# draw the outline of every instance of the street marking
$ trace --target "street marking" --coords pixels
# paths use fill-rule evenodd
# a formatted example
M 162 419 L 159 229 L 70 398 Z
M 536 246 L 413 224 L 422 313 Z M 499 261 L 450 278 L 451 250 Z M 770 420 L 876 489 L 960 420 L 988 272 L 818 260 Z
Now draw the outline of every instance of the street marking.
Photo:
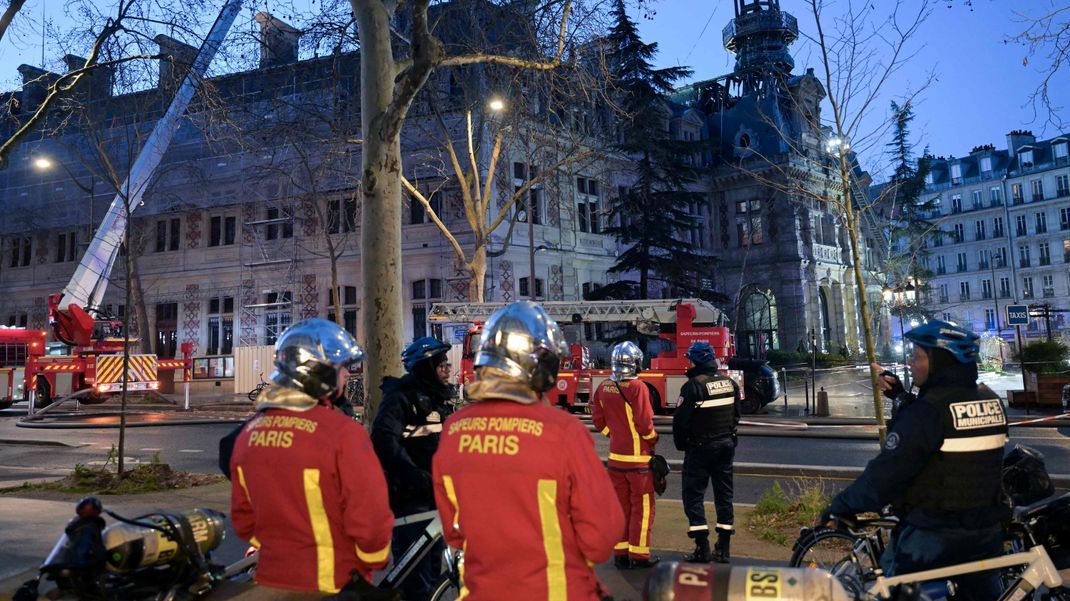
M 143 448 L 138 450 L 146 452 L 158 452 L 164 450 L 161 448 Z
M 204 452 L 203 450 L 197 449 L 182 449 L 177 452 L 184 453 L 200 453 Z

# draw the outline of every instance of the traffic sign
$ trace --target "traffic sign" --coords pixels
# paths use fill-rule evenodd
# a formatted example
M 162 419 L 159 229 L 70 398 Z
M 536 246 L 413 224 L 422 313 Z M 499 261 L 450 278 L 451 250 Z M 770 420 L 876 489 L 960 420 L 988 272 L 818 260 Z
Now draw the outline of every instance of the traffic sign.
M 1026 305 L 1006 305 L 1006 324 L 1009 326 L 1027 326 L 1030 320 L 1029 313 L 1029 307 Z

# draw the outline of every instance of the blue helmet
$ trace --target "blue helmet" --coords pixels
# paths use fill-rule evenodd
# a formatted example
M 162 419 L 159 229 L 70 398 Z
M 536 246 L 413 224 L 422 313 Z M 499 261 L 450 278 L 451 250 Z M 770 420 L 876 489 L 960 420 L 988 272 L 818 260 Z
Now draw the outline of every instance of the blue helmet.
M 696 341 L 690 346 L 685 355 L 689 359 L 697 365 L 713 364 L 716 359 L 714 351 L 712 347 L 708 342 L 702 341 Z
M 422 361 L 430 359 L 450 351 L 451 345 L 447 343 L 431 337 L 422 337 L 409 344 L 404 350 L 401 355 L 406 372 L 412 372 L 416 365 Z
M 979 351 L 979 336 L 964 327 L 951 323 L 938 320 L 931 320 L 903 334 L 906 339 L 926 349 L 943 349 L 949 352 L 959 363 L 976 363 Z

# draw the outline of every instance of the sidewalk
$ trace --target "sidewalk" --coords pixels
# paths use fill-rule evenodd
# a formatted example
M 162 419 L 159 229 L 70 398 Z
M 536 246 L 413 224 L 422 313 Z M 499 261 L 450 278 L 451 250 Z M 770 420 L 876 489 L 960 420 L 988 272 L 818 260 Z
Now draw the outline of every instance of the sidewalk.
M 57 493 L 33 493 L 37 498 L 8 494 L 0 495 L 0 531 L 6 544 L 0 550 L 0 600 L 8 599 L 21 583 L 35 575 L 36 568 L 49 552 L 72 514 L 79 495 L 65 495 Z M 104 507 L 129 518 L 159 509 L 186 510 L 199 507 L 229 512 L 229 482 L 209 486 L 142 495 L 101 496 Z M 655 554 L 665 561 L 679 561 L 693 547 L 686 535 L 687 525 L 680 501 L 660 500 L 656 505 L 653 539 Z M 745 525 L 752 508 L 745 506 L 736 506 L 737 535 L 733 539 L 734 563 L 745 565 L 785 565 L 791 550 L 757 539 L 746 530 Z M 650 570 L 618 571 L 608 562 L 596 568 L 600 578 L 618 601 L 642 599 L 641 591 Z M 262 589 L 230 585 L 213 594 L 211 598 L 228 599 L 288 599 L 317 598 L 313 596 L 267 597 Z M 226 538 L 215 554 L 215 561 L 227 564 L 240 558 L 247 546 L 232 532 L 228 518 Z M 711 503 L 707 503 L 707 514 L 712 518 L 714 511 Z

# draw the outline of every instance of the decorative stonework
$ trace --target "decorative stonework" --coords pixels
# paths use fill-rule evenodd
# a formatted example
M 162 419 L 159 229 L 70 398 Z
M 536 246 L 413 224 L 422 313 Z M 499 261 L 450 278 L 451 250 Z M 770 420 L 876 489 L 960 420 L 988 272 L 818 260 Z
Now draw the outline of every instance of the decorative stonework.
M 722 198 L 719 203 L 720 229 L 720 236 L 723 249 L 728 249 L 730 244 L 728 218 L 728 212 L 727 205 L 724 199 Z
M 317 281 L 316 274 L 306 274 L 303 279 L 302 300 L 302 308 L 301 319 L 313 318 L 318 316 L 319 295 L 316 283 Z
M 470 274 L 461 262 L 455 258 L 453 265 L 454 276 L 447 281 L 452 293 L 452 300 L 455 302 L 463 302 L 469 300 L 468 295 L 471 279 Z
M 248 305 L 256 304 L 257 298 L 256 294 L 255 281 L 251 279 L 242 280 L 241 291 L 240 338 L 240 344 L 246 346 L 257 345 L 257 318 L 255 309 L 246 309 Z
M 554 301 L 559 301 L 563 300 L 563 275 L 561 265 L 550 265 L 550 284 L 549 289 L 550 295 L 550 299 Z
M 36 247 L 34 250 L 35 260 L 35 264 L 42 265 L 48 262 L 48 236 L 45 234 L 38 234 L 34 242 Z
M 254 233 L 253 228 L 256 226 L 248 226 L 246 224 L 256 220 L 255 205 L 252 203 L 244 203 L 242 206 L 243 219 L 242 228 L 242 239 L 245 244 L 254 244 Z
M 186 216 L 186 247 L 190 249 L 194 249 L 199 247 L 202 234 L 201 226 L 204 213 L 198 210 L 190 211 Z
M 500 263 L 501 275 L 500 286 L 502 301 L 507 302 L 514 300 L 514 288 L 513 267 L 511 261 L 503 260 Z
M 183 304 L 184 321 L 183 326 L 183 342 L 187 342 L 193 345 L 192 351 L 196 353 L 199 338 L 200 324 L 200 312 L 201 304 L 198 299 L 199 295 L 199 284 L 187 284 Z
M 301 201 L 301 209 L 302 213 L 301 218 L 303 235 L 307 238 L 315 235 L 319 225 L 319 221 L 313 199 L 306 198 Z M 344 208 L 345 204 L 344 200 L 339 200 L 340 205 Z
M 41 297 L 35 297 L 33 301 L 33 306 L 28 317 L 28 326 L 33 329 L 47 329 L 48 323 L 48 306 L 45 298 Z

